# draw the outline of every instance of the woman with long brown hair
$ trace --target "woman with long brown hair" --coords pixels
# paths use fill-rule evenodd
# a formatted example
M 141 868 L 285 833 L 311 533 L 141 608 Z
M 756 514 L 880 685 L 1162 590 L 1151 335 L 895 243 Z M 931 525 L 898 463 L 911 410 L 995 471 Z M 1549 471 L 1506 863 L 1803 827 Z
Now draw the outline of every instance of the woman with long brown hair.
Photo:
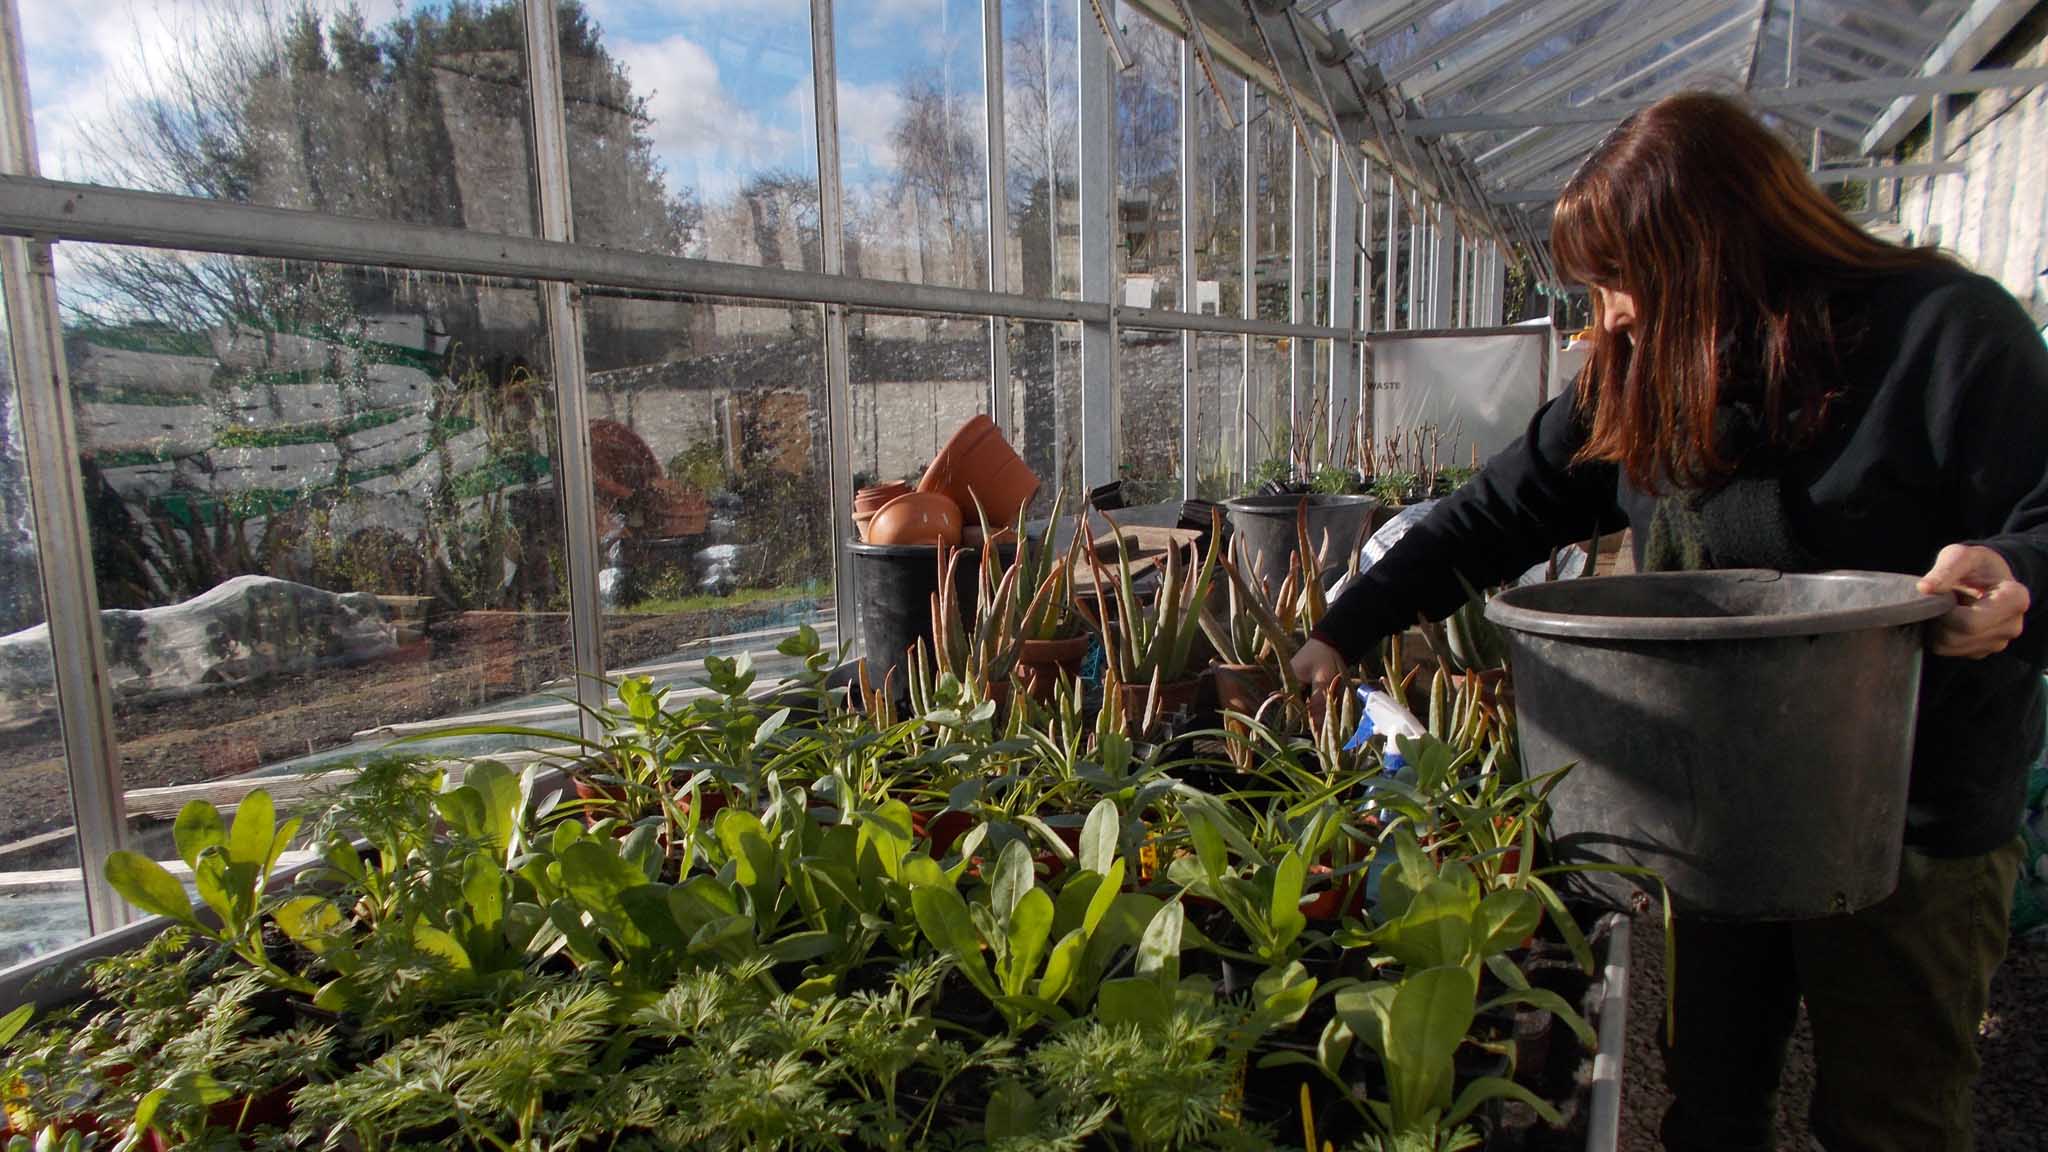
M 2043 747 L 2042 667 L 2048 655 L 2048 574 L 2048 352 L 2018 303 L 1996 284 L 1933 252 L 1890 245 L 1865 234 L 1817 189 L 1790 150 L 1732 99 L 1690 93 L 1661 101 L 1626 120 L 1589 158 L 1560 196 L 1551 239 L 1561 272 L 1589 286 L 1596 319 L 1593 354 L 1574 390 L 1540 409 L 1526 432 L 1343 593 L 1294 665 L 1304 679 L 1322 684 L 1421 613 L 1441 618 L 1463 601 L 1462 583 L 1497 585 L 1566 543 L 1631 526 L 1640 568 L 1866 569 L 1922 574 L 1921 588 L 1958 602 L 1929 632 L 1899 884 L 1891 898 L 1855 914 L 1791 923 L 1725 924 L 1679 916 L 1676 1044 L 1665 1053 L 1674 1102 L 1663 1120 L 1667 1149 L 1770 1149 L 1779 1073 L 1802 999 L 1812 1024 L 1818 1072 L 1811 1127 L 1827 1149 L 1969 1149 L 1976 1028 L 2006 942 L 2025 771 Z

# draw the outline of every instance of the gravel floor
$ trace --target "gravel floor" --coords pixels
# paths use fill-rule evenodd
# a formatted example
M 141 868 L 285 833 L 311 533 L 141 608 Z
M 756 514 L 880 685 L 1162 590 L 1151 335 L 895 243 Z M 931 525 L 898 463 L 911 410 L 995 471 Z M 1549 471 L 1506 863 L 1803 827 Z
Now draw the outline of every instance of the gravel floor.
M 1978 1152 L 2048 1152 L 2048 947 L 2015 944 L 1993 981 L 1990 1011 L 1980 1027 L 1980 1050 L 1985 1063 L 1976 1098 Z M 1621 1152 L 1658 1152 L 1657 1125 L 1667 1101 L 1656 1037 L 1663 1013 L 1662 934 L 1655 920 L 1639 918 L 1632 939 L 1628 1044 L 1621 1124 Z M 1779 1148 L 1785 1152 L 1807 1152 L 1812 1148 L 1805 1113 L 1814 1078 L 1810 1035 L 1803 1016 L 1789 1056 L 1779 1106 Z

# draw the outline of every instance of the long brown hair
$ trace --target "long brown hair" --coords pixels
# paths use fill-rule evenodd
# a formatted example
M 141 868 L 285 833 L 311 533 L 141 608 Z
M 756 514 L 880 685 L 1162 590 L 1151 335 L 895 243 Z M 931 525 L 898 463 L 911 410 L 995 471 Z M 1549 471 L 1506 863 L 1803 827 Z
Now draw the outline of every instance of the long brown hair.
M 1733 99 L 1705 92 L 1669 96 L 1629 117 L 1599 146 L 1562 191 L 1552 226 L 1552 247 L 1562 276 L 1632 296 L 1637 310 L 1629 337 L 1607 333 L 1595 292 L 1593 350 L 1576 399 L 1592 428 L 1578 459 L 1617 463 L 1641 490 L 1712 483 L 1738 466 L 1716 434 L 1716 413 L 1733 386 L 1755 401 L 1767 441 L 1773 448 L 1793 445 L 1819 430 L 1834 390 L 1832 321 L 1826 305 L 1827 289 L 1848 279 L 1940 260 L 1932 251 L 1890 245 L 1865 233 L 1819 190 L 1790 149 Z

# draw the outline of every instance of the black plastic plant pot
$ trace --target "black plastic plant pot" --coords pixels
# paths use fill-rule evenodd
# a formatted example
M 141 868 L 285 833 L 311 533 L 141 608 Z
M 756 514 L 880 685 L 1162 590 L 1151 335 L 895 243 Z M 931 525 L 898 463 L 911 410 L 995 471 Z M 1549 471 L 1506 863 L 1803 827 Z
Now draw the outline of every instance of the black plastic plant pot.
M 1950 599 L 1919 594 L 1914 577 L 1889 573 L 1782 574 L 1760 569 L 1578 579 L 1516 588 L 1491 599 L 1486 616 L 1508 631 L 1524 769 L 1534 775 L 1573 765 L 1551 797 L 1553 847 L 1562 862 L 1646 866 L 1662 877 L 1677 908 L 1700 916 L 1740 920 L 1788 920 L 1834 915 L 1868 907 L 1893 891 L 1900 859 L 1922 657 L 1922 624 L 1950 608 Z M 1605 874 L 1594 878 L 1595 893 L 1618 903 L 1653 884 Z
M 1371 516 L 1381 501 L 1366 495 L 1313 494 L 1251 495 L 1223 503 L 1241 557 L 1249 557 L 1252 569 L 1269 593 L 1277 591 L 1287 574 L 1298 544 L 1297 511 L 1306 502 L 1309 533 L 1312 545 L 1320 550 L 1328 540 L 1327 565 L 1320 574 L 1326 588 L 1348 568 L 1349 556 L 1364 544 Z
M 929 653 L 933 642 L 931 600 L 939 585 L 939 545 L 883 545 L 855 542 L 848 545 L 852 555 L 861 638 L 871 684 L 879 689 L 891 671 L 895 673 L 894 694 L 899 700 L 907 698 L 907 651 L 922 637 Z M 955 590 L 963 617 L 971 621 L 978 602 L 977 585 L 979 549 L 962 546 L 955 576 Z M 1014 544 L 1000 547 L 1005 560 L 1014 555 Z

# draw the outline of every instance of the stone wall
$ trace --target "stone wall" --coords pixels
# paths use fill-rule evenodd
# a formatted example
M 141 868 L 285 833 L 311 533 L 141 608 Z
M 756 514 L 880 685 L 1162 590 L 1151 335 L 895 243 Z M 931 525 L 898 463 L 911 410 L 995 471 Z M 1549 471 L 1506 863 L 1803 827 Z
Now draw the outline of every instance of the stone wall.
M 2029 308 L 2037 323 L 2048 324 L 2048 197 L 2048 84 L 2028 90 L 1991 91 L 1953 99 L 1942 159 L 1965 164 L 1964 172 L 1904 182 L 1898 199 L 1898 221 L 1912 242 L 1940 244 L 1986 275 L 1995 278 Z M 2048 5 L 2040 5 L 1979 67 L 2048 67 Z M 1930 134 L 1924 124 L 1900 158 L 1905 163 L 1932 162 Z

